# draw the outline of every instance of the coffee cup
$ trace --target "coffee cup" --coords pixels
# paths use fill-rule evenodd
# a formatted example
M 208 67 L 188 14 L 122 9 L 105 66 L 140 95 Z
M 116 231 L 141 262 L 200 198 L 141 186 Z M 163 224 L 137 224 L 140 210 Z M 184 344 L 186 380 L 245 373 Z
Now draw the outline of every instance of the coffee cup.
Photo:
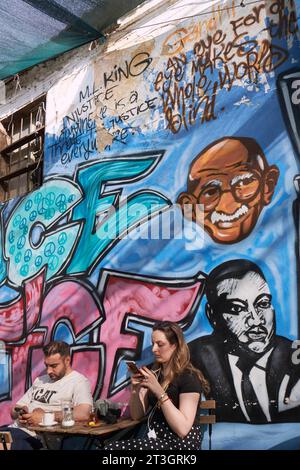
M 55 420 L 54 421 L 55 416 L 53 412 L 45 412 L 43 418 L 43 423 L 45 426 L 49 426 L 53 424 Z

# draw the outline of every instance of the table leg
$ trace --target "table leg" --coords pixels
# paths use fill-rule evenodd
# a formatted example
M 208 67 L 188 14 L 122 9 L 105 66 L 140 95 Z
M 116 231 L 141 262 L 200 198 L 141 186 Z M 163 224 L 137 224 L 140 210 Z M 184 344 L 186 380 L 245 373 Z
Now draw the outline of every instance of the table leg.
M 3 435 L 1 435 L 1 442 L 3 446 L 3 450 L 7 451 L 8 449 L 7 444 L 5 438 L 5 436 Z

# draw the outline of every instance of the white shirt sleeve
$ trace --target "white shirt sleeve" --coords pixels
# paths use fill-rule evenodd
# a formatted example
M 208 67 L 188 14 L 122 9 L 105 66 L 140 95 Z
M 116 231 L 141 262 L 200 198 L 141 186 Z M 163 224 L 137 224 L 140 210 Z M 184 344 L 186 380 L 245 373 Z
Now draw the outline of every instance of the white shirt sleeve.
M 92 406 L 93 404 L 93 399 L 92 397 L 90 383 L 88 379 L 82 376 L 76 382 L 73 393 L 73 400 L 74 406 L 76 406 L 82 404 L 88 404 Z
M 32 385 L 23 396 L 19 399 L 17 401 L 16 405 L 23 406 L 21 405 L 28 406 L 32 400 L 33 386 L 34 385 Z

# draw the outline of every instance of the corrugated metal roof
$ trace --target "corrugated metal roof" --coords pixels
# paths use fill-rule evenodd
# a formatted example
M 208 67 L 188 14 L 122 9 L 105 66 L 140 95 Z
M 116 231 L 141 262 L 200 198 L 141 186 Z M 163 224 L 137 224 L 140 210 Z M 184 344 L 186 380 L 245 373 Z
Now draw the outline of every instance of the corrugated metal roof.
M 0 20 L 1 24 L 0 35 L 0 79 L 2 80 L 34 65 L 95 39 L 104 38 L 104 30 L 116 23 L 117 19 L 132 10 L 145 0 L 77 0 L 73 2 L 65 0 L 2 0 L 0 4 Z

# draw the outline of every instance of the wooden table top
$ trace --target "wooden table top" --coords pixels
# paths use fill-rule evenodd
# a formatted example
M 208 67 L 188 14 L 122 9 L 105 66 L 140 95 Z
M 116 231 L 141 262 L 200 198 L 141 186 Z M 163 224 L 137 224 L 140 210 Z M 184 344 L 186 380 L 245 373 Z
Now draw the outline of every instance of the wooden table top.
M 140 421 L 127 418 L 120 418 L 116 423 L 112 424 L 108 424 L 103 421 L 101 421 L 94 426 L 90 426 L 85 423 L 76 422 L 73 426 L 68 427 L 64 427 L 59 423 L 55 425 L 49 426 L 28 426 L 29 430 L 41 433 L 49 433 L 70 434 L 93 435 L 98 436 L 112 433 L 119 430 L 133 427 L 139 423 Z

